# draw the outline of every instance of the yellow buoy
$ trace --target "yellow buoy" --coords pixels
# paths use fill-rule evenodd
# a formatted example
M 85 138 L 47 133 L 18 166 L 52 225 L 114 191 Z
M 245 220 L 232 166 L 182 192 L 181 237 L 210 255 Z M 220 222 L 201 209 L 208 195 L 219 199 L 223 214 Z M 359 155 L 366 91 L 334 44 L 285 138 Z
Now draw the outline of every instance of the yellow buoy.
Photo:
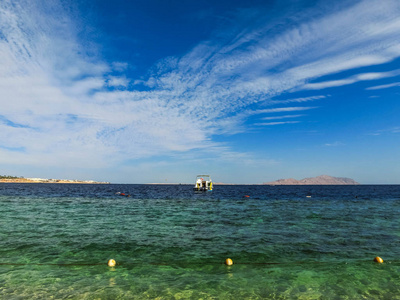
M 383 259 L 380 257 L 376 257 L 375 256 L 374 261 L 378 263 L 383 263 Z
M 233 263 L 232 259 L 228 258 L 225 260 L 225 264 L 228 266 L 234 265 L 233 264 Z
M 117 266 L 116 265 L 116 261 L 114 259 L 110 259 L 108 262 L 108 266 L 111 267 Z

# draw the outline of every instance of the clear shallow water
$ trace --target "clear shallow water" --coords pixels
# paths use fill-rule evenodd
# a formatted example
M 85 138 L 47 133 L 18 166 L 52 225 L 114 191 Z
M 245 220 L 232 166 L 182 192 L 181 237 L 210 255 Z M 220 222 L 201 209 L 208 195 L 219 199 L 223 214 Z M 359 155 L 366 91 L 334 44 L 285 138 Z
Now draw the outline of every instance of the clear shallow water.
M 190 185 L 79 185 L 57 184 L 0 184 L 0 299 L 163 299 L 400 299 L 400 186 L 215 186 L 214 192 L 194 194 Z M 105 265 L 111 257 L 119 263 L 114 269 Z M 234 265 L 228 268 L 223 263 L 227 257 L 233 258 Z M 380 256 L 385 260 L 385 264 L 377 264 L 372 261 L 375 256 Z M 130 198 L 114 195 L 117 191 L 132 194 Z

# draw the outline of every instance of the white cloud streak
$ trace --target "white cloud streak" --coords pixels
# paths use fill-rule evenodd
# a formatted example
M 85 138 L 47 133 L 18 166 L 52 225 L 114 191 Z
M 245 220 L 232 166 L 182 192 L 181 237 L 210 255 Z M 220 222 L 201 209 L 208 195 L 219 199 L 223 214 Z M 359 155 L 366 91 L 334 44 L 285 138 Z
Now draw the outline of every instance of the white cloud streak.
M 318 90 L 331 87 L 336 87 L 340 86 L 349 85 L 357 82 L 364 81 L 378 80 L 380 79 L 394 77 L 400 75 L 400 71 L 398 70 L 393 70 L 395 71 L 386 72 L 364 73 L 355 75 L 345 79 L 339 80 L 325 81 L 325 82 L 305 84 L 302 89 L 309 90 Z
M 271 122 L 259 123 L 255 123 L 255 125 L 260 126 L 272 126 L 277 125 L 292 124 L 296 124 L 301 122 L 299 121 L 284 121 L 280 122 Z
M 330 147 L 335 147 L 344 146 L 345 144 L 341 142 L 337 141 L 336 142 L 330 143 L 323 144 L 325 145 L 323 146 Z
M 283 105 L 281 104 L 296 103 L 301 103 L 313 101 L 317 100 L 321 100 L 327 98 L 327 96 L 323 95 L 319 95 L 317 96 L 303 97 L 291 99 L 283 100 L 277 100 L 269 101 L 269 104 L 278 104 Z
M 302 115 L 300 114 L 298 115 L 285 115 L 281 116 L 267 117 L 261 118 L 264 120 L 277 120 L 281 119 L 296 118 L 301 117 L 306 115 Z
M 398 87 L 400 86 L 400 82 L 396 82 L 394 83 L 388 84 L 375 86 L 366 88 L 366 90 L 374 90 L 385 89 L 393 87 Z
M 316 107 L 283 107 L 279 108 L 275 108 L 267 109 L 263 109 L 252 112 L 252 114 L 256 114 L 271 113 L 288 112 L 303 111 L 318 108 Z
M 399 134 L 400 132 L 400 127 L 391 127 L 393 128 L 389 128 L 375 131 L 375 132 L 368 134 L 370 135 L 377 136 L 391 134 Z

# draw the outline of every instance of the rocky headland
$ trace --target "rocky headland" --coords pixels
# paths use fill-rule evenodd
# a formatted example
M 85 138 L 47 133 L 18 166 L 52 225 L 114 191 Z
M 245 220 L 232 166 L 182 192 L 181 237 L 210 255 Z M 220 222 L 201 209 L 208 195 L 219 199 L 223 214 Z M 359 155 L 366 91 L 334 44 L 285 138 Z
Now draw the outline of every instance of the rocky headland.
M 322 175 L 320 176 L 309 178 L 305 178 L 300 180 L 292 179 L 294 178 L 285 179 L 281 179 L 271 182 L 264 183 L 262 184 L 269 185 L 358 185 L 359 183 L 352 179 L 343 177 L 335 177 L 326 175 Z

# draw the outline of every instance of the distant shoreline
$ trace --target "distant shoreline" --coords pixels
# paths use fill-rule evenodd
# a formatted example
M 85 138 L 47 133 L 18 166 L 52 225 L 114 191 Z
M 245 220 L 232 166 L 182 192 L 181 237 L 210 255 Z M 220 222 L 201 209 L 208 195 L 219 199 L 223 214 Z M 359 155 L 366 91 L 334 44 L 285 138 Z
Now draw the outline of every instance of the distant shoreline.
M 67 180 L 36 181 L 25 179 L 0 179 L 0 183 L 21 183 L 38 184 L 42 183 L 61 184 L 106 184 L 139 185 L 184 185 L 191 186 L 191 183 L 117 183 L 105 182 L 89 181 Z M 280 184 L 258 183 L 214 183 L 214 186 L 269 186 L 273 187 L 286 186 L 350 186 L 387 185 L 400 185 L 400 184 L 396 183 L 372 183 L 364 184 L 360 183 L 356 184 Z
M 65 184 L 110 184 L 110 182 L 99 182 L 90 180 L 86 181 L 74 180 L 54 179 L 39 179 L 35 180 L 26 178 L 15 178 L 11 179 L 0 179 L 0 183 L 34 183 L 32 184 L 39 183 L 52 183 L 52 184 L 56 183 Z
M 360 183 L 354 184 L 343 184 L 333 183 L 329 184 L 325 183 L 325 184 L 321 183 L 307 184 L 283 184 L 261 183 L 213 183 L 214 186 L 269 186 L 349 186 L 370 185 L 400 185 L 399 183 L 370 183 L 364 184 Z M 191 186 L 194 184 L 190 183 L 109 183 L 112 184 L 125 184 L 130 185 L 128 184 L 137 185 L 187 185 Z

